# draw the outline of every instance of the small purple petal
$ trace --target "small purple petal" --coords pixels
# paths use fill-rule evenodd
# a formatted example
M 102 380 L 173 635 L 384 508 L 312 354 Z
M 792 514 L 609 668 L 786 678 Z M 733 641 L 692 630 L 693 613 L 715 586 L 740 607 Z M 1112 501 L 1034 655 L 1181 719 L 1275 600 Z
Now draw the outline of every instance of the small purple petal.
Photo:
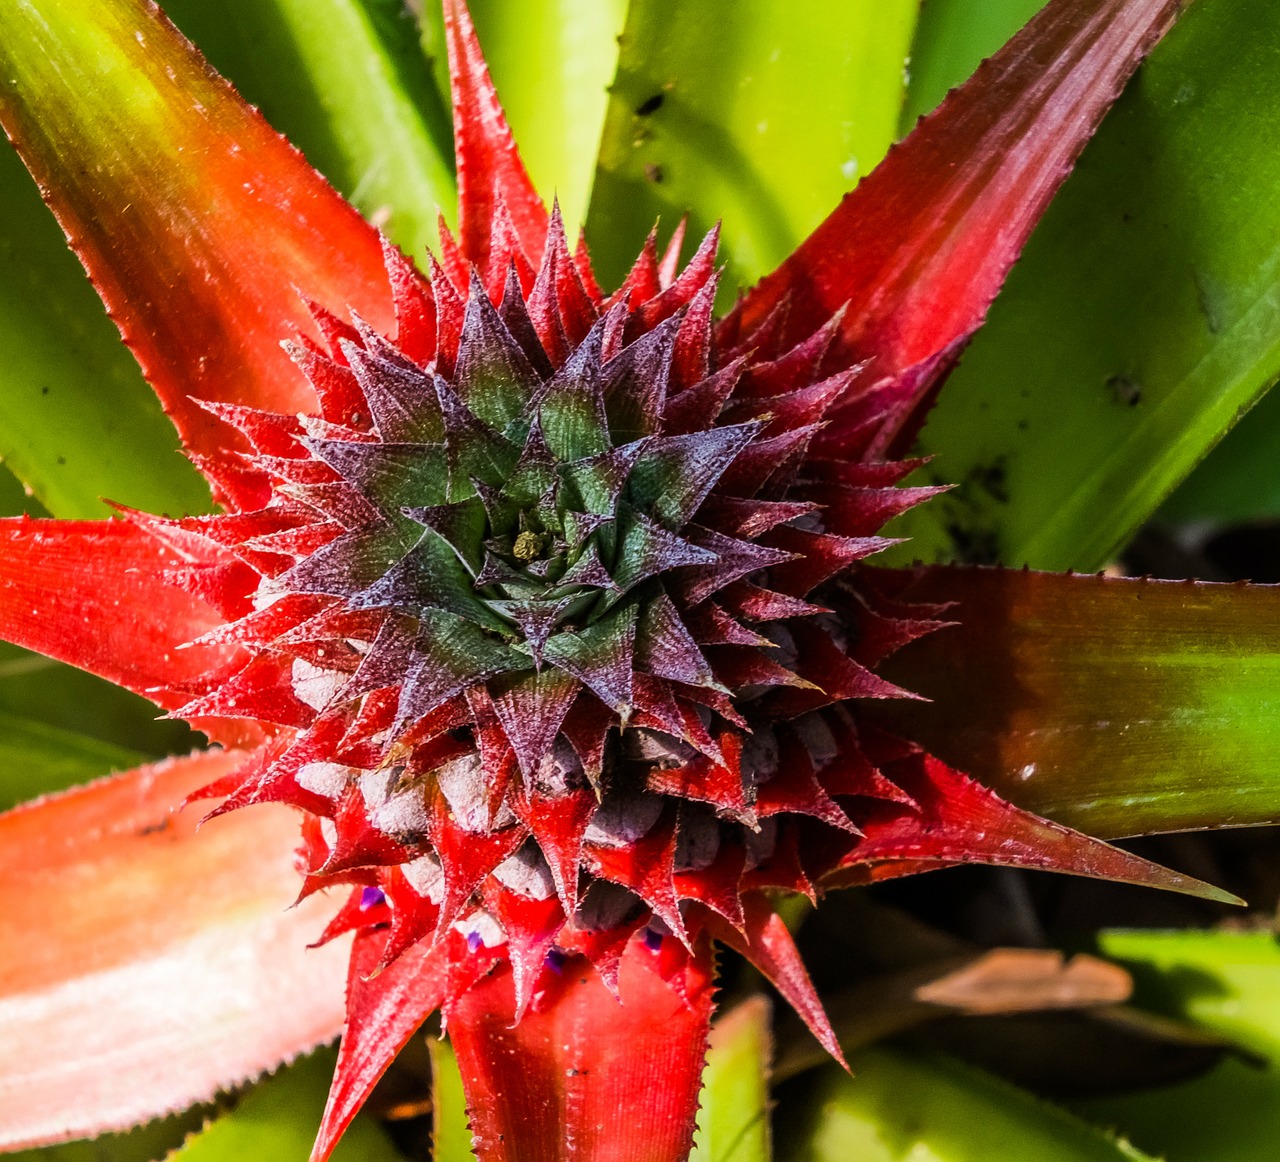
M 567 956 L 560 950 L 556 948 L 551 948 L 547 953 L 544 961 L 545 967 L 557 975 L 561 974 L 563 968 L 567 961 Z
M 363 911 L 370 910 L 385 902 L 385 895 L 379 887 L 367 886 L 362 889 L 359 907 Z

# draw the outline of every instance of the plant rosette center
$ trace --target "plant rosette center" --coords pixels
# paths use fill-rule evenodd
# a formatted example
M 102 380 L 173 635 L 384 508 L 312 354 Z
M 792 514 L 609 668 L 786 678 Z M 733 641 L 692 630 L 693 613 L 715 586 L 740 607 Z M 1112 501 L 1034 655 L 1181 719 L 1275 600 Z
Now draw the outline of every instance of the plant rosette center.
M 207 405 L 248 440 L 236 486 L 258 500 L 235 514 L 169 522 L 135 516 L 194 558 L 172 580 L 214 601 L 230 622 L 211 637 L 239 648 L 232 666 L 179 712 L 188 719 L 241 718 L 268 725 L 269 741 L 238 779 L 218 812 L 264 801 L 286 801 L 305 811 L 307 890 L 347 882 L 355 891 L 326 934 L 386 928 L 385 965 L 422 940 L 473 960 L 482 948 L 514 964 L 522 1008 L 566 956 L 585 955 L 614 988 L 619 956 L 632 937 L 658 948 L 670 936 L 690 955 L 704 931 L 746 942 L 749 898 L 771 890 L 814 892 L 852 856 L 861 836 L 857 805 L 912 811 L 912 798 L 873 766 L 849 699 L 901 694 L 871 672 L 882 656 L 934 624 L 859 582 L 855 563 L 884 545 L 878 525 L 929 493 L 893 487 L 911 466 L 820 451 L 829 410 L 846 399 L 861 370 L 827 370 L 835 326 L 783 348 L 769 322 L 731 345 L 716 339 L 714 235 L 678 273 L 679 236 L 661 262 L 648 246 L 621 290 L 605 297 L 553 214 L 541 267 L 534 273 L 515 240 L 496 240 L 484 271 L 453 260 L 422 279 L 392 247 L 385 250 L 401 327 L 395 339 L 313 308 L 324 345 L 300 338 L 289 349 L 321 400 L 319 415 L 288 417 L 238 406 Z M 873 738 L 888 761 L 918 762 L 911 748 Z

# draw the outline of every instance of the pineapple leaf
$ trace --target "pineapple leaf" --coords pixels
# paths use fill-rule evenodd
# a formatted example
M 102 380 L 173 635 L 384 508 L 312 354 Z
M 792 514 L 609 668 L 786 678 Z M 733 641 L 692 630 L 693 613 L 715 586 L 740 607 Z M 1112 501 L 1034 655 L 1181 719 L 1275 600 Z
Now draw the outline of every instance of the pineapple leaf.
M 618 74 L 612 86 L 587 227 L 593 254 L 606 282 L 620 281 L 630 266 L 632 239 L 643 236 L 660 216 L 667 232 L 689 210 L 692 237 L 700 237 L 722 219 L 729 272 L 722 287 L 724 299 L 778 265 L 886 151 L 895 134 L 903 96 L 905 62 L 918 8 L 916 0 L 831 6 L 813 0 L 782 6 L 763 0 L 632 0 L 622 38 Z
M 366 215 L 374 218 L 395 242 L 418 259 L 435 240 L 437 215 L 441 207 L 452 209 L 456 197 L 448 109 L 418 48 L 414 21 L 400 0 L 235 0 L 213 4 L 205 0 L 170 0 L 164 6 L 167 15 L 197 44 L 213 65 L 326 175 Z
M 769 1002 L 762 996 L 754 996 L 725 1013 L 713 1024 L 710 1036 L 694 1146 L 689 1162 L 768 1162 L 772 1156 L 770 1146 L 769 1066 L 772 1049 Z
M 1112 931 L 1101 935 L 1101 950 L 1125 963 L 1134 972 L 1139 1000 L 1167 1014 L 1190 1019 L 1273 1060 L 1280 1051 L 1280 1011 L 1274 982 L 1280 969 L 1280 949 L 1271 933 Z M 1262 1069 L 1230 1056 L 1207 1075 L 1170 1087 L 1077 1103 L 1084 1116 L 1117 1127 L 1144 1147 L 1174 1162 L 1251 1162 L 1272 1153 L 1280 1110 L 1280 1085 L 1274 1067 Z
M 924 475 L 960 484 L 955 491 L 889 527 L 914 539 L 895 559 L 998 561 L 1050 569 L 1100 567 L 1280 372 L 1280 307 L 1274 271 L 1280 253 L 1273 191 L 1280 180 L 1280 158 L 1255 128 L 1280 118 L 1280 95 L 1270 83 L 1280 46 L 1280 13 L 1267 0 L 1205 0 L 1196 3 L 1155 53 L 1086 152 L 1075 174 L 1045 217 L 983 331 L 946 387 L 922 435 L 921 449 L 935 457 Z
M 855 1157 L 862 1162 L 890 1162 L 909 1157 L 914 1162 L 983 1162 L 995 1158 L 1033 1158 L 1040 1162 L 1150 1162 L 1148 1156 L 1069 1114 L 991 1076 L 942 1057 L 875 1048 L 855 1055 L 851 1062 L 853 1077 L 831 1065 L 814 1076 L 801 1112 L 779 1129 L 782 1162 L 838 1162 Z
M 1019 806 L 1104 837 L 1258 823 L 1280 819 L 1280 784 L 1274 759 L 1280 708 L 1280 657 L 1274 648 L 1280 629 L 1280 590 L 1270 586 L 1233 586 L 943 567 L 928 569 L 908 592 L 912 599 L 954 601 L 946 615 L 957 623 L 907 646 L 881 672 L 936 702 L 874 708 L 879 721 L 967 771 Z

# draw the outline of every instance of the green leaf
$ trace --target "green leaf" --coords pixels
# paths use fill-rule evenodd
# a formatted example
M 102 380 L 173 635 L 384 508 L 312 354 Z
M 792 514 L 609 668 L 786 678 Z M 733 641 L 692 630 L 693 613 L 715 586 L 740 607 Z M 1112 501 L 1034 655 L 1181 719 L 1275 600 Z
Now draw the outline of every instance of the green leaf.
M 1280 392 L 1269 392 L 1241 420 L 1168 499 L 1157 515 L 1171 521 L 1212 520 L 1218 522 L 1239 522 L 1280 517 L 1280 473 L 1275 469 L 1280 462 Z
M 46 517 L 50 515 L 47 509 L 26 488 L 6 465 L 0 462 L 0 515 L 7 516 L 27 515 L 41 517 Z
M 166 1157 L 183 1142 L 188 1135 L 199 1131 L 205 1118 L 211 1113 L 208 1106 L 194 1108 L 174 1117 L 153 1122 L 127 1133 L 103 1135 L 95 1139 L 75 1141 L 49 1147 L 19 1151 L 5 1155 L 5 1162 L 147 1162 Z
M 768 1162 L 771 1156 L 769 1126 L 769 1065 L 772 1049 L 769 1025 L 770 1007 L 765 997 L 755 996 L 727 1012 L 716 1021 L 711 1031 L 694 1143 L 689 1162 Z
M 437 207 L 452 216 L 456 193 L 448 112 L 419 48 L 415 24 L 401 0 L 169 0 L 164 10 L 248 100 L 258 105 L 274 127 L 286 135 L 333 184 L 407 252 L 419 257 L 435 242 Z
M 7 643 L 0 643 L 0 713 L 58 731 L 84 736 L 118 749 L 150 757 L 191 751 L 195 735 L 184 723 L 159 719 L 160 711 L 149 701 L 84 672 Z
M 0 459 L 56 517 L 99 518 L 109 514 L 102 497 L 154 511 L 207 511 L 209 490 L 179 453 L 176 435 L 104 310 L 16 154 L 6 146 L 0 147 Z
M 1257 1162 L 1274 1156 L 1280 1113 L 1280 1080 L 1273 1062 L 1280 1050 L 1280 949 L 1271 933 L 1171 932 L 1117 932 L 1102 933 L 1101 948 L 1134 970 L 1139 1000 L 1166 1013 L 1189 1018 L 1273 1059 L 1272 1069 L 1261 1070 L 1230 1057 L 1203 1078 L 1133 1095 L 1077 1103 L 1088 1117 L 1119 1126 L 1145 1148 L 1159 1153 L 1169 1162 Z
M 25 800 L 68 787 L 117 770 L 127 769 L 145 761 L 146 756 L 67 731 L 59 730 L 0 711 L 0 811 L 6 810 Z
M 337 1052 L 326 1049 L 304 1058 L 248 1090 L 231 1111 L 218 1118 L 169 1157 L 169 1162 L 265 1162 L 269 1159 L 303 1159 L 309 1155 L 324 1107 Z M 335 1162 L 398 1162 L 402 1157 L 372 1118 L 358 1116 L 332 1155 Z
M 780 1157 L 786 1162 L 941 1162 L 988 1162 L 1033 1159 L 1037 1162 L 1136 1162 L 1147 1156 L 1064 1112 L 986 1074 L 935 1055 L 914 1055 L 886 1048 L 857 1053 L 851 1062 L 853 1078 L 833 1065 L 807 1077 L 808 1094 L 794 1123 L 779 1127 Z
M 627 0 L 526 0 L 518 5 L 506 0 L 471 0 L 469 6 L 489 68 L 522 156 L 538 189 L 548 201 L 558 195 L 569 236 L 572 240 L 585 215 L 605 113 L 608 86 L 614 75 Z M 436 66 L 441 92 L 448 93 L 447 62 L 438 0 L 425 0 L 422 19 L 424 50 Z
M 449 1043 L 435 1038 L 427 1038 L 432 1067 L 432 1154 L 433 1162 L 470 1162 L 474 1157 L 471 1147 L 471 1136 L 466 1110 L 466 1103 L 462 1080 L 453 1050 Z
M 1280 371 L 1280 292 L 1274 274 L 1280 259 L 1280 160 L 1268 130 L 1280 117 L 1280 92 L 1272 82 L 1280 62 L 1280 11 L 1268 0 L 1204 0 L 1191 6 L 1130 87 L 1045 219 L 922 434 L 922 450 L 935 456 L 927 474 L 961 487 L 896 523 L 895 532 L 916 538 L 896 558 L 996 560 L 1051 569 L 1100 567 Z
M 632 0 L 622 40 L 618 72 L 611 91 L 587 226 L 594 257 L 605 285 L 619 282 L 634 259 L 638 245 L 660 215 L 668 231 L 686 210 L 695 238 L 723 220 L 728 289 L 754 281 L 778 265 L 833 208 L 844 193 L 884 155 L 895 134 L 904 92 L 904 65 L 918 9 L 917 0 L 891 0 L 833 5 L 810 0 L 784 5 L 767 0 Z
M 951 89 L 967 79 L 983 59 L 992 55 L 1043 6 L 1046 0 L 928 0 L 922 7 L 911 51 L 908 88 L 901 121 L 901 131 L 904 136 L 919 117 L 933 110 Z
M 1192 1020 L 1269 1058 L 1280 1055 L 1280 945 L 1273 932 L 1167 931 L 1110 930 L 1099 934 L 1099 951 L 1133 968 L 1137 1001 L 1169 1015 Z
M 1162 831 L 1255 824 L 1280 819 L 1280 772 L 1275 757 L 1280 738 L 1280 587 L 1253 587 L 1042 574 L 994 569 L 933 568 L 905 593 L 912 600 L 953 602 L 945 616 L 956 623 L 907 646 L 883 667 L 884 676 L 936 701 L 881 703 L 864 711 L 1020 806 L 1093 834 L 1112 837 Z

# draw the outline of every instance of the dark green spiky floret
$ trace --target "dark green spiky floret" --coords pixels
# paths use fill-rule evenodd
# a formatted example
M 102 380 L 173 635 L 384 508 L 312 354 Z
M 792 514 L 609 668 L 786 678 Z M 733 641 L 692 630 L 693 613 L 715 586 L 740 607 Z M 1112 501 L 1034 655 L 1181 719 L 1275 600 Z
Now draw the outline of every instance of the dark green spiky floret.
M 671 436 L 661 426 L 681 312 L 622 348 L 628 307 L 621 303 L 602 315 L 558 370 L 536 367 L 473 275 L 453 376 L 419 368 L 389 346 L 344 348 L 369 402 L 382 442 L 308 437 L 305 446 L 377 508 L 378 521 L 348 532 L 275 580 L 278 591 L 339 597 L 350 610 L 394 609 L 347 697 L 382 679 L 384 659 L 409 659 L 398 709 L 398 728 L 407 728 L 447 700 L 484 684 L 490 693 L 523 771 L 530 774 L 550 751 L 564 715 L 584 686 L 625 724 L 634 708 L 633 670 L 729 695 L 675 613 L 677 605 L 744 574 L 792 559 L 792 553 L 726 537 L 691 522 L 719 480 L 764 426 L 760 420 Z

